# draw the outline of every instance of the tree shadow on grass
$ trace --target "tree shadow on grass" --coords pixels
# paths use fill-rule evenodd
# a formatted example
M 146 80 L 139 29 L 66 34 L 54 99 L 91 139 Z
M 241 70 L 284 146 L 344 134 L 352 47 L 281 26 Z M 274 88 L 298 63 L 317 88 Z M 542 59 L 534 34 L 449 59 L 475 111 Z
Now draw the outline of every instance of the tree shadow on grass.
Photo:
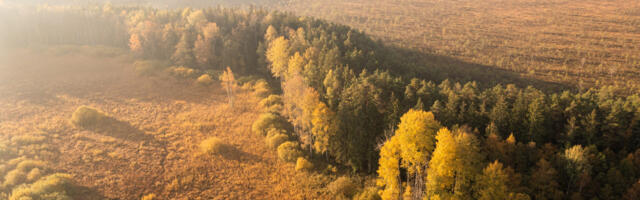
M 104 196 L 95 190 L 85 186 L 84 186 L 75 185 L 70 187 L 71 191 L 69 195 L 75 199 L 92 200 L 109 200 L 111 199 Z
M 249 163 L 257 162 L 261 160 L 261 157 L 258 156 L 241 150 L 232 145 L 225 145 L 221 152 L 217 153 L 217 155 L 222 157 L 227 160 L 231 160 L 243 162 L 251 162 Z
M 83 126 L 82 128 L 104 135 L 113 137 L 134 142 L 150 141 L 151 142 L 155 141 L 155 138 L 151 135 L 145 134 L 144 132 L 133 126 L 128 122 L 119 120 L 109 116 L 104 116 L 100 121 L 100 122 L 90 126 Z

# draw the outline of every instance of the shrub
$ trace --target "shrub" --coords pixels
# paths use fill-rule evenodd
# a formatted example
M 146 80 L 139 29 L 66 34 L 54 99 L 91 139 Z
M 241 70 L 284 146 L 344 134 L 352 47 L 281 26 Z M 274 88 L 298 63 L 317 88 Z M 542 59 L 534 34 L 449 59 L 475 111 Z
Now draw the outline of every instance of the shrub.
M 71 120 L 72 124 L 73 124 L 79 127 L 85 127 L 83 128 L 97 126 L 99 125 L 107 119 L 109 117 L 102 112 L 94 108 L 89 107 L 85 106 L 80 106 L 82 107 L 77 108 L 75 112 L 72 115 Z
M 66 193 L 70 192 L 72 184 L 71 175 L 56 173 L 42 178 L 34 183 L 30 185 L 24 185 L 13 189 L 9 198 L 11 200 L 34 199 L 47 199 L 68 200 L 73 199 Z
M 285 134 L 274 134 L 276 135 L 271 135 L 271 136 L 266 138 L 266 143 L 268 147 L 268 148 L 275 149 L 285 142 L 288 141 L 289 137 Z
M 346 176 L 343 176 L 330 183 L 327 187 L 330 192 L 334 195 L 339 196 L 350 197 L 354 195 L 357 189 L 356 185 L 352 179 Z
M 14 169 L 6 174 L 4 178 L 3 187 L 7 188 L 8 187 L 17 185 L 21 184 L 25 182 L 27 178 L 27 174 L 23 171 L 22 170 Z
M 278 114 L 272 113 L 264 113 L 253 123 L 252 128 L 253 132 L 264 136 L 266 135 L 268 130 L 272 128 L 274 129 L 278 129 L 287 130 L 286 121 L 283 117 Z
M 173 66 L 175 67 L 170 67 L 168 70 L 169 74 L 175 77 L 182 78 L 190 78 L 195 76 L 196 72 L 194 69 L 182 66 L 177 67 Z
M 302 153 L 297 142 L 295 142 L 287 141 L 278 146 L 277 151 L 278 157 L 282 160 L 288 162 L 295 162 L 298 157 L 302 156 Z
M 19 135 L 21 136 L 16 136 L 12 138 L 12 142 L 13 142 L 16 144 L 22 145 L 39 144 L 45 141 L 46 139 L 46 137 L 45 136 L 37 135 Z
M 261 79 L 257 81 L 256 81 L 253 87 L 254 93 L 257 96 L 261 98 L 264 98 L 271 94 L 271 90 L 268 84 L 265 80 Z
M 276 105 L 283 105 L 282 98 L 280 95 L 269 95 L 269 96 L 263 99 L 259 102 L 259 105 L 264 108 L 267 108 Z
M 32 170 L 34 168 L 43 168 L 47 165 L 44 162 L 35 160 L 21 160 L 17 165 L 16 169 L 19 170 L 24 171 L 24 172 Z
M 378 193 L 378 189 L 375 187 L 367 187 L 354 197 L 354 200 L 381 200 L 381 198 Z
M 159 71 L 166 66 L 163 62 L 152 60 L 138 60 L 140 61 L 135 61 L 133 65 L 135 73 L 140 76 L 149 76 L 154 75 Z
M 196 81 L 197 84 L 205 86 L 210 85 L 213 83 L 213 80 L 211 76 L 207 74 L 204 74 L 200 76 Z
M 296 162 L 296 165 L 295 170 L 298 171 L 308 171 L 312 169 L 313 169 L 314 166 L 313 163 L 309 162 L 309 161 L 302 157 L 299 157 Z
M 211 137 L 201 142 L 200 147 L 202 153 L 209 154 L 221 154 L 225 152 L 227 150 L 228 146 L 224 143 L 219 138 L 215 137 Z
M 36 180 L 40 178 L 42 174 L 41 170 L 38 168 L 34 168 L 27 174 L 26 178 L 28 181 L 32 181 L 31 182 Z

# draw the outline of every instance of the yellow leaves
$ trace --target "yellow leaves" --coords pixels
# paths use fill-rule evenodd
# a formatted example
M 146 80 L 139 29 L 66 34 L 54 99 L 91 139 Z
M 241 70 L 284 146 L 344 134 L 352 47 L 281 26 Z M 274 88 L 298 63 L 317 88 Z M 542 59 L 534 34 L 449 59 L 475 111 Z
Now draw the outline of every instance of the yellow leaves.
M 479 152 L 477 139 L 473 135 L 462 132 L 453 133 L 446 128 L 442 128 L 437 134 L 436 139 L 437 141 L 433 156 L 429 164 L 427 180 L 427 195 L 432 197 L 436 195 L 442 198 L 470 198 L 471 190 L 471 183 L 479 173 L 481 158 Z
M 335 122 L 335 113 L 328 108 L 325 103 L 319 102 L 315 108 L 312 114 L 312 126 L 313 124 L 312 133 L 315 138 L 314 144 L 314 148 L 317 152 L 322 153 L 327 152 L 330 144 L 330 140 L 336 132 L 337 126 Z
M 394 136 L 385 143 L 380 150 L 380 154 L 378 174 L 382 180 L 377 184 L 385 187 L 381 195 L 383 199 L 399 199 L 401 190 L 400 167 L 407 169 L 408 175 L 422 176 L 424 167 L 428 163 L 434 148 L 434 139 L 436 131 L 440 128 L 440 123 L 436 121 L 432 113 L 418 110 L 410 110 L 401 117 L 401 121 Z
M 382 199 L 399 199 L 400 192 L 401 188 L 400 171 L 400 156 L 397 139 L 393 136 L 390 140 L 386 141 L 380 150 L 380 155 L 379 164 L 378 175 L 381 179 L 378 183 L 379 186 L 384 187 L 384 189 L 381 193 Z
M 202 28 L 202 34 L 204 38 L 204 40 L 209 41 L 215 37 L 218 33 L 219 32 L 219 28 L 216 23 L 210 22 L 203 27 Z
M 272 74 L 276 77 L 280 77 L 284 75 L 287 71 L 287 66 L 289 59 L 290 49 L 290 45 L 288 40 L 283 37 L 279 37 L 274 40 L 269 44 L 269 48 L 267 50 L 266 56 L 269 62 L 271 62 L 271 70 Z
M 296 52 L 289 60 L 288 65 L 288 74 L 290 75 L 294 75 L 298 74 L 303 71 L 302 70 L 304 65 L 304 60 L 300 53 Z
M 142 51 L 142 44 L 140 36 L 137 34 L 131 34 L 129 41 L 129 47 L 132 52 L 137 53 L 141 53 Z
M 409 173 L 421 173 L 421 168 L 426 165 L 430 158 L 434 147 L 434 139 L 436 131 L 440 128 L 440 124 L 435 119 L 432 113 L 418 110 L 410 110 L 401 117 L 401 121 L 396 132 L 396 136 L 398 139 L 402 160 L 402 166 L 408 169 Z

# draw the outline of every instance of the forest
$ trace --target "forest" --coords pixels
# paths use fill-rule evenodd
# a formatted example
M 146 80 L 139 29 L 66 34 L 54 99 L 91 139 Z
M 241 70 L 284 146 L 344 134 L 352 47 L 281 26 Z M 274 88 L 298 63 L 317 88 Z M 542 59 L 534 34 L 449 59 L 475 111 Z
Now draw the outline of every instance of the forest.
M 216 81 L 225 89 L 224 100 L 232 107 L 246 102 L 235 98 L 240 86 L 248 88 L 259 101 L 260 114 L 253 120 L 250 137 L 260 138 L 284 162 L 292 163 L 297 171 L 341 176 L 327 186 L 333 198 L 352 199 L 640 199 L 640 97 L 635 90 L 618 84 L 579 88 L 563 83 L 547 83 L 515 76 L 509 71 L 445 66 L 439 64 L 466 61 L 449 58 L 426 61 L 420 52 L 390 44 L 351 27 L 316 18 L 255 7 L 241 8 L 218 7 L 171 9 L 105 4 L 86 7 L 60 6 L 40 6 L 36 9 L 0 8 L 0 29 L 4 30 L 0 43 L 9 48 L 74 45 L 126 50 L 132 57 L 133 71 L 141 78 L 168 78 L 163 75 L 204 84 Z M 73 193 L 57 185 L 42 189 L 44 182 L 72 182 L 68 175 L 56 174 L 39 179 L 31 177 L 34 168 L 43 164 L 7 160 L 10 154 L 21 154 L 1 145 L 2 158 L 0 198 L 17 199 L 47 199 Z M 220 153 L 224 141 L 215 138 L 203 141 L 200 147 L 206 152 Z M 21 185 L 11 179 L 20 173 L 28 174 Z M 161 199 L 171 197 L 146 197 Z

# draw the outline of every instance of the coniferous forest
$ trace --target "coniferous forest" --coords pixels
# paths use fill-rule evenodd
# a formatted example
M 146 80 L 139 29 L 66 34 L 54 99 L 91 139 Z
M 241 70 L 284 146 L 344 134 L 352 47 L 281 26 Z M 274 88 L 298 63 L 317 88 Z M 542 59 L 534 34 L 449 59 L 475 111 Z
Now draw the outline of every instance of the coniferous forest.
M 455 67 L 460 60 L 424 54 L 381 41 L 357 29 L 320 19 L 252 6 L 237 8 L 218 6 L 202 8 L 161 8 L 103 4 L 94 6 L 0 7 L 1 45 L 7 49 L 28 48 L 36 49 L 90 47 L 104 57 L 125 54 L 136 79 L 152 79 L 177 88 L 188 82 L 219 89 L 218 101 L 236 112 L 253 112 L 244 137 L 256 139 L 281 163 L 289 164 L 294 173 L 302 173 L 317 178 L 317 196 L 292 196 L 280 198 L 359 199 L 640 199 L 640 98 L 635 91 L 619 92 L 625 88 L 610 86 L 583 88 L 527 79 L 502 70 Z M 46 168 L 46 162 L 60 161 L 38 151 L 56 152 L 43 144 L 35 150 L 29 150 L 34 144 L 46 143 L 49 139 L 23 141 L 8 131 L 0 132 L 5 142 L 0 142 L 0 199 L 82 199 L 88 192 L 77 192 L 79 186 L 93 188 L 85 182 L 77 181 L 79 174 L 65 174 L 65 167 Z M 94 110 L 90 107 L 81 107 L 68 116 L 74 129 L 109 132 L 104 126 L 122 123 L 116 106 Z M 186 184 L 182 179 L 148 181 L 161 189 L 126 189 L 135 192 L 103 197 L 118 199 L 171 199 L 205 197 L 212 194 L 194 192 L 182 197 L 180 185 L 169 190 L 167 185 Z M 241 148 L 218 136 L 184 140 L 183 148 L 219 156 L 226 160 L 243 155 Z M 205 160 L 190 171 L 199 187 L 208 187 L 206 178 L 199 179 L 198 169 L 207 167 Z M 233 114 L 220 117 L 232 123 L 248 117 Z M 165 137 L 184 138 L 180 134 L 165 136 L 173 129 L 169 125 L 155 141 Z M 192 129 L 203 133 L 217 128 L 205 124 Z M 116 129 L 136 128 L 147 131 L 142 122 Z M 0 121 L 10 121 L 13 111 L 0 116 Z M 7 131 L 14 126 L 9 123 L 0 123 Z M 17 90 L 3 89 L 0 93 L 8 95 Z M 170 154 L 173 148 L 157 147 Z M 200 88 L 197 93 L 203 95 L 210 91 Z M 171 171 L 152 169 L 151 174 Z M 227 196 L 228 199 L 244 199 L 240 196 Z M 181 123 L 189 123 L 184 115 Z M 232 191 L 217 191 L 222 195 Z M 257 198 L 277 198 L 272 195 Z

